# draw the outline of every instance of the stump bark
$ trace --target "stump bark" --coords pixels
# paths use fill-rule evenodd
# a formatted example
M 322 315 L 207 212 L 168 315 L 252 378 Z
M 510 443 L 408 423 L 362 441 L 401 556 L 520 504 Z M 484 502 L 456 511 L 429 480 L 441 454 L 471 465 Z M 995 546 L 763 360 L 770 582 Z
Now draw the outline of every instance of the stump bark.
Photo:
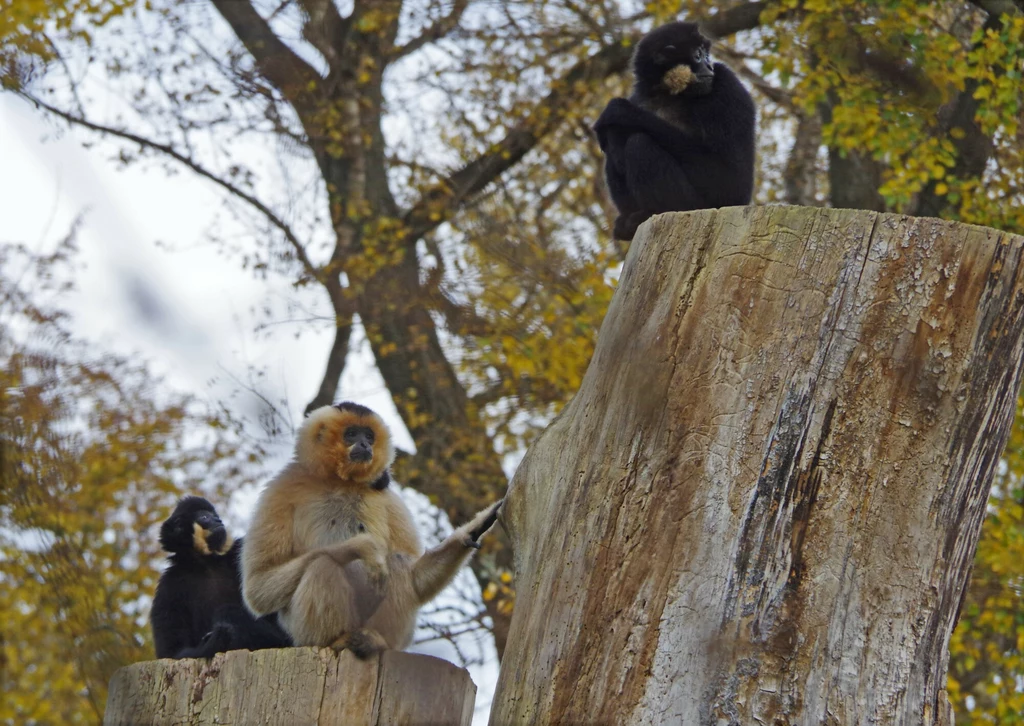
M 429 724 L 467 726 L 472 722 L 476 689 L 467 671 L 441 659 L 391 650 L 362 662 L 346 651 L 336 654 L 330 649 L 290 648 L 252 652 L 235 650 L 210 659 L 159 660 L 139 663 L 117 670 L 110 683 L 104 726 L 147 724 L 251 724 L 369 726 Z
M 1023 237 L 945 221 L 856 211 L 789 207 L 752 207 L 659 216 L 640 227 L 579 393 L 531 448 L 514 477 L 501 514 L 516 552 L 516 603 L 490 723 L 729 724 L 950 724 L 945 688 L 949 639 L 968 578 L 995 466 L 1008 435 L 1020 382 L 1024 321 Z

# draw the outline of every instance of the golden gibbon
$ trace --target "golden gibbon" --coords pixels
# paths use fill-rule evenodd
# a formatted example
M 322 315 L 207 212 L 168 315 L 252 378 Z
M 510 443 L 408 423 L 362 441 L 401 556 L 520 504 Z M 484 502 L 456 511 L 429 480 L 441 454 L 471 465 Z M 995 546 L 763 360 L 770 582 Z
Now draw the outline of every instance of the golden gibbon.
M 491 505 L 424 554 L 411 514 L 390 483 L 389 467 L 394 456 L 390 433 L 382 419 L 369 408 L 349 402 L 314 409 L 299 430 L 294 458 L 269 484 L 259 498 L 242 552 L 243 599 L 255 615 L 274 613 L 296 645 L 330 646 L 336 649 L 350 648 L 360 659 L 386 648 L 402 649 L 410 645 L 418 609 L 438 594 L 452 579 L 496 520 L 501 501 Z

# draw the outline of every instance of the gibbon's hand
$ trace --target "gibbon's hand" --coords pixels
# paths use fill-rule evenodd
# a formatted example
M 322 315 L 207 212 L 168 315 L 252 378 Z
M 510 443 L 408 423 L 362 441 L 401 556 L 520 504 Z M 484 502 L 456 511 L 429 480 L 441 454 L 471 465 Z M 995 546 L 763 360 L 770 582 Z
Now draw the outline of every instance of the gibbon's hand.
M 388 567 L 387 558 L 388 552 L 386 544 L 377 537 L 364 533 L 350 538 L 346 543 L 353 546 L 359 558 L 363 563 L 371 584 L 378 590 L 382 589 L 388 577 Z
M 321 552 L 328 555 L 340 565 L 344 566 L 355 560 L 373 561 L 380 562 L 384 557 L 386 553 L 385 545 L 372 535 L 365 533 L 361 533 L 335 544 L 323 548 Z
M 389 570 L 386 557 L 382 556 L 363 560 L 370 584 L 378 593 L 384 590 L 386 584 L 389 576 Z
M 204 647 L 210 647 L 216 652 L 223 652 L 227 650 L 234 637 L 234 629 L 232 625 L 224 622 L 220 622 L 215 625 L 212 630 L 203 637 L 202 643 Z
M 473 526 L 467 534 L 467 539 L 466 546 L 475 549 L 481 549 L 479 538 L 491 528 L 495 522 L 504 499 L 501 499 L 486 510 L 477 515 L 479 522 L 475 521 L 471 523 Z

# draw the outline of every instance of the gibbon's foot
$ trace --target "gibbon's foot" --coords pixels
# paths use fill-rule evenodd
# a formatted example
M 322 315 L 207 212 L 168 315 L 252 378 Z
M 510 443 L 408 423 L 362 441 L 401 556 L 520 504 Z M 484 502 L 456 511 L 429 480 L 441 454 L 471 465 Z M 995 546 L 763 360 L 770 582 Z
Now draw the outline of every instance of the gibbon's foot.
M 387 648 L 387 644 L 377 631 L 367 628 L 363 628 L 350 633 L 344 634 L 333 642 L 330 647 L 336 651 L 348 649 L 360 660 L 365 660 Z
M 222 622 L 216 624 L 212 630 L 203 638 L 203 644 L 212 646 L 219 652 L 225 652 L 233 640 L 235 633 L 234 627 L 228 623 Z
M 628 241 L 632 240 L 639 226 L 645 221 L 652 216 L 649 212 L 639 211 L 624 215 L 620 215 L 616 218 L 613 229 L 613 237 L 619 240 Z
M 481 521 L 468 532 L 468 540 L 465 545 L 474 549 L 481 549 L 479 538 L 491 528 L 496 520 L 501 506 L 504 500 L 502 499 L 483 512 Z M 481 515 L 476 516 L 481 517 Z

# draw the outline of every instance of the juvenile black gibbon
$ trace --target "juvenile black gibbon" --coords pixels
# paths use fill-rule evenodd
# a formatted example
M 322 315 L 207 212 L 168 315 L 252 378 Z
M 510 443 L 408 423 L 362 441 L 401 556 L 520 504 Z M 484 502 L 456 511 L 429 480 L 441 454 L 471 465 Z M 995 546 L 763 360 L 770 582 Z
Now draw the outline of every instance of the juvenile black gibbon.
M 279 612 L 280 622 L 297 645 L 330 646 L 336 649 L 350 648 L 360 659 L 386 648 L 403 649 L 411 642 L 417 611 L 447 585 L 479 544 L 478 539 L 494 524 L 501 501 L 490 506 L 424 555 L 410 512 L 391 486 L 388 470 L 394 454 L 389 431 L 379 415 L 362 405 L 346 402 L 313 410 L 298 432 L 294 459 L 270 482 L 258 500 L 243 552 L 243 594 L 248 607 L 257 614 Z
M 612 231 L 616 239 L 631 240 L 640 224 L 654 214 L 748 204 L 752 198 L 755 157 L 755 105 L 750 95 L 727 65 L 710 62 L 710 44 L 694 23 L 674 22 L 652 30 L 638 43 L 633 59 L 634 85 L 630 99 L 616 98 L 610 101 L 594 126 L 601 147 L 605 154 L 605 175 L 609 192 L 619 212 Z
M 169 555 L 170 565 L 159 578 L 150 617 L 157 658 L 208 658 L 219 652 L 240 649 L 254 650 L 290 646 L 290 639 L 277 624 L 275 615 L 256 619 L 242 603 L 239 559 L 243 540 L 233 542 L 211 503 L 202 497 L 188 496 L 180 501 L 172 514 L 160 528 L 160 544 Z

